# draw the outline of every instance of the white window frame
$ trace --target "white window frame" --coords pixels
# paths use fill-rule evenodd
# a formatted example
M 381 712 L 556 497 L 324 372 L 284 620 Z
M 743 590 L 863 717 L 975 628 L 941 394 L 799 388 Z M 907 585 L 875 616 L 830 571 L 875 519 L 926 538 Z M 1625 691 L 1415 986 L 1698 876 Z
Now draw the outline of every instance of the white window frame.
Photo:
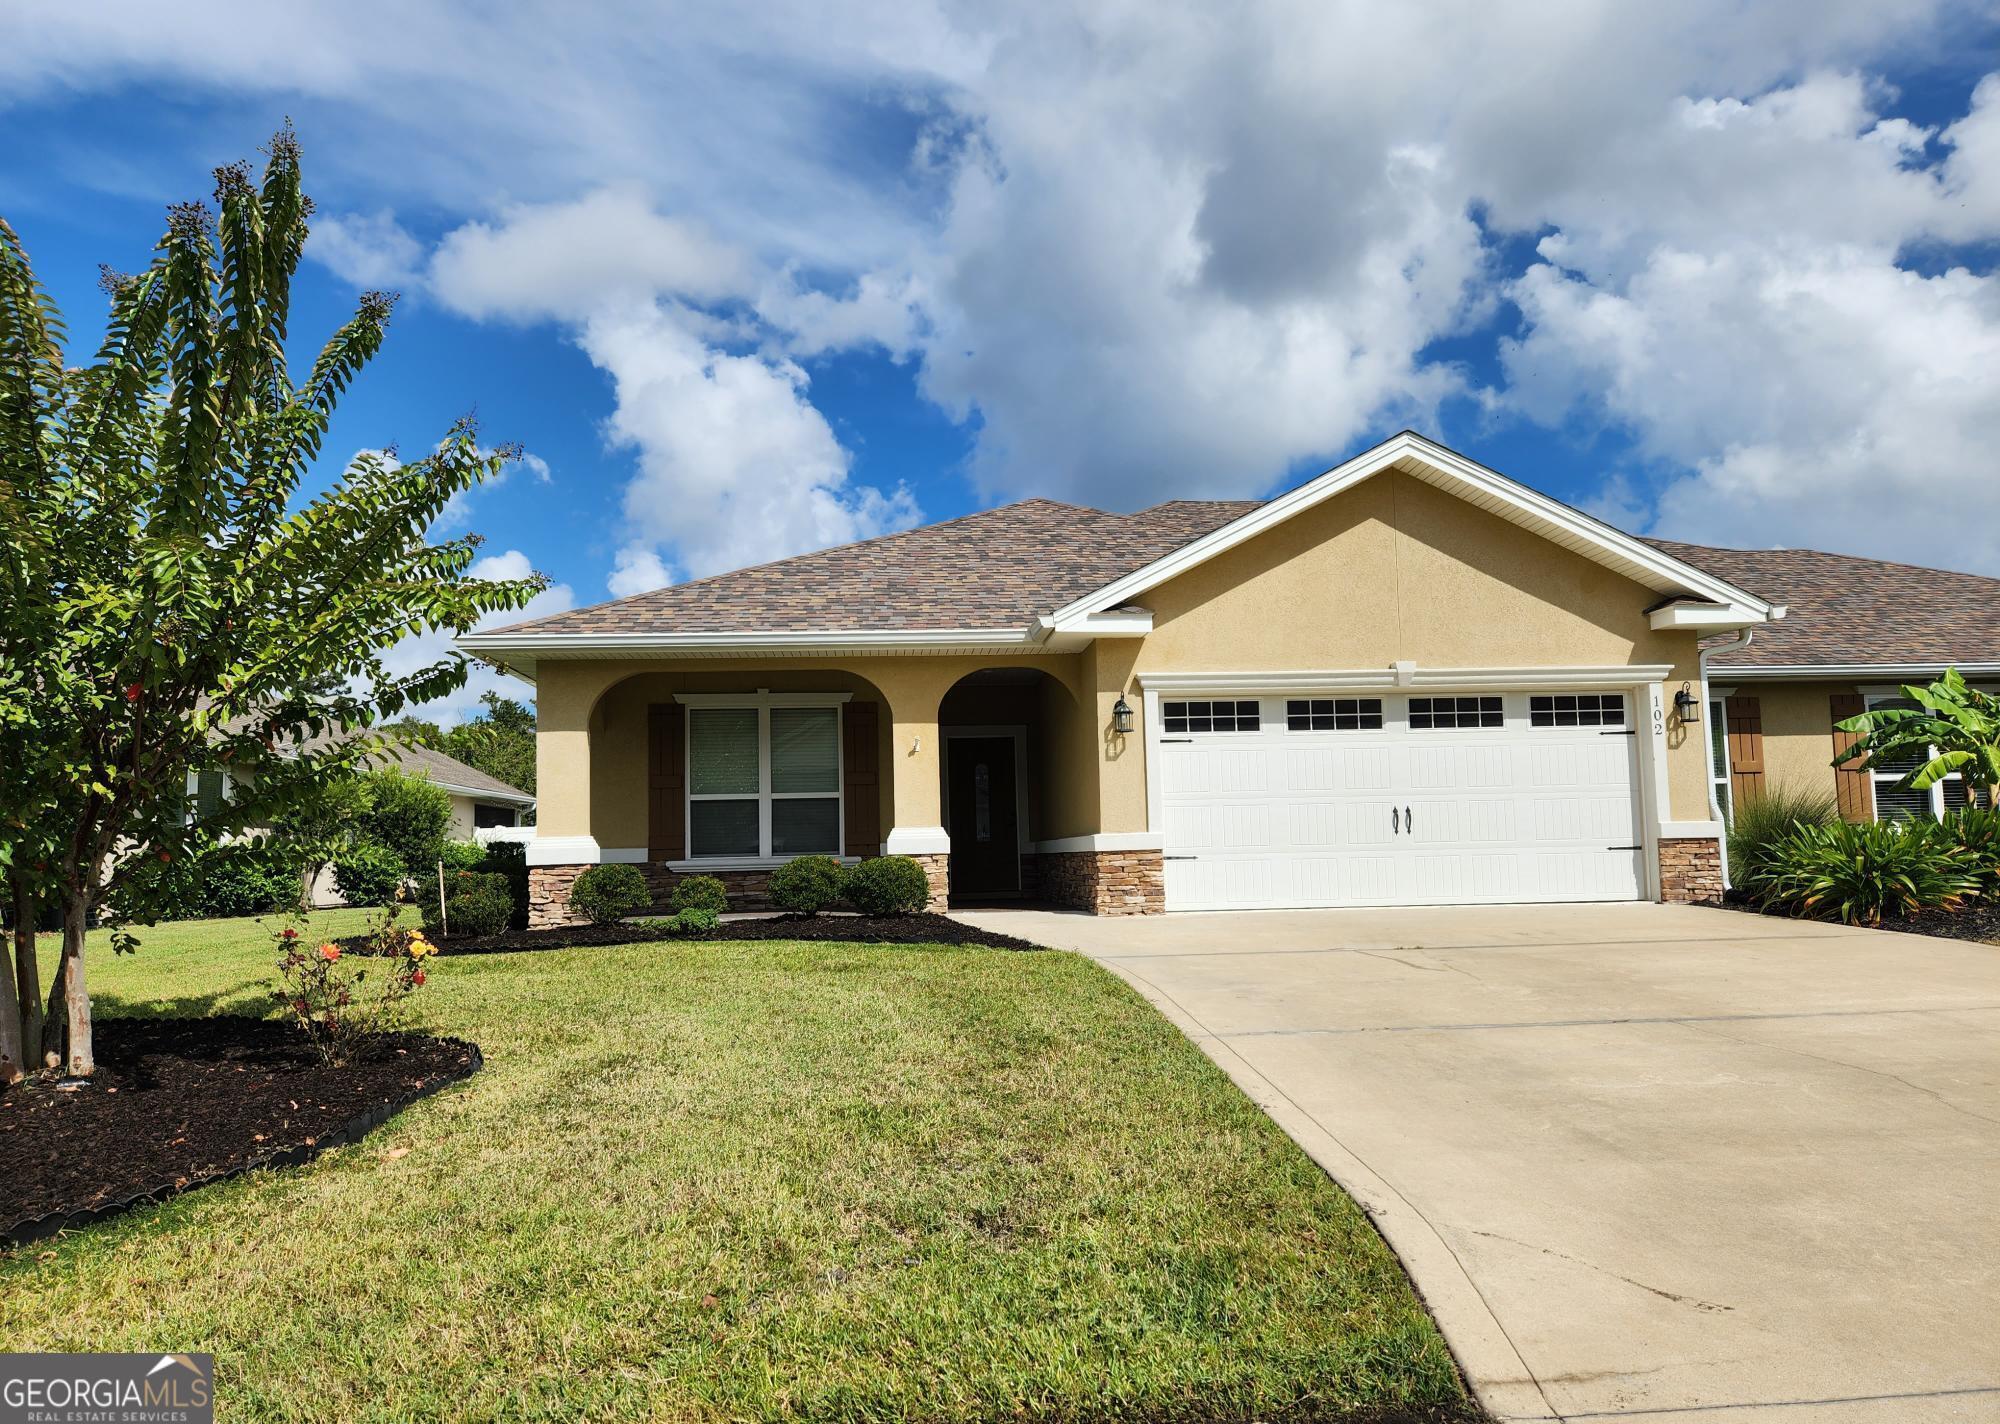
M 1728 698 L 1734 694 L 1735 688 L 1710 687 L 1707 706 L 1712 728 L 1711 739 L 1719 734 L 1722 763 L 1719 768 L 1714 765 L 1714 741 L 1708 749 L 1709 773 L 1715 804 L 1725 823 L 1733 823 L 1733 763 L 1731 757 L 1727 722 L 1726 705 Z
M 801 854 L 826 854 L 845 858 L 845 788 L 844 705 L 852 698 L 850 693 L 777 693 L 761 690 L 753 694 L 675 694 L 676 701 L 691 709 L 755 710 L 758 715 L 758 851 L 751 855 L 696 856 L 691 811 L 696 800 L 751 800 L 749 793 L 693 793 L 692 715 L 683 717 L 684 813 L 684 842 L 688 855 L 682 864 L 711 868 L 779 865 Z M 836 802 L 836 842 L 833 850 L 779 855 L 772 851 L 772 803 L 779 800 L 829 800 L 826 792 L 774 792 L 772 788 L 771 715 L 772 708 L 829 708 L 835 711 L 836 777 L 832 797 Z
M 1892 785 L 1909 773 L 1902 771 L 1879 771 L 1871 768 L 1869 772 L 1871 809 L 1876 822 L 1884 822 L 1878 788 L 1885 783 Z M 1900 688 L 1863 688 L 1864 711 L 1874 711 L 1878 706 L 1903 703 L 1905 699 Z M 1960 773 L 1952 772 L 1928 788 L 1932 821 L 1941 821 L 1946 813 L 1944 798 L 1944 784 L 1948 781 L 1964 781 Z M 1935 745 L 1928 747 L 1930 757 L 1938 755 Z

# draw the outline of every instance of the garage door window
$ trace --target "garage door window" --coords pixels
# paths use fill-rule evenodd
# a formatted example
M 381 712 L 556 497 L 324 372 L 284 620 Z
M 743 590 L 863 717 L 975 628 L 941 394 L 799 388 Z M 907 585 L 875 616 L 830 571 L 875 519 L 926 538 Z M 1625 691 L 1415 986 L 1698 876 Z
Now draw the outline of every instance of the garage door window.
M 1253 700 L 1215 700 L 1211 701 L 1166 701 L 1162 708 L 1164 731 L 1171 733 L 1254 732 L 1260 729 L 1259 701 Z
M 1598 726 L 1621 727 L 1625 724 L 1624 697 L 1620 694 L 1562 694 L 1530 696 L 1530 721 L 1534 727 L 1555 727 Z
M 1380 699 L 1295 699 L 1287 701 L 1287 729 L 1291 731 L 1363 730 L 1380 730 L 1383 726 L 1382 703 Z
M 1501 697 L 1496 696 L 1412 698 L 1409 703 L 1409 726 L 1414 730 L 1431 730 L 1477 728 L 1497 728 L 1504 725 Z

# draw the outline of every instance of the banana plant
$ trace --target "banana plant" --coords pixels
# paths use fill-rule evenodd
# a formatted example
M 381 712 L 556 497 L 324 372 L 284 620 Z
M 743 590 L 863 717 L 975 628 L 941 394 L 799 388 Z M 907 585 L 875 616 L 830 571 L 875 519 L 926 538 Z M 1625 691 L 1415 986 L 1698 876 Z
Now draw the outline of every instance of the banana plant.
M 1969 788 L 1985 788 L 1985 804 L 1991 805 L 1995 787 L 2000 786 L 2000 698 L 1969 686 L 1955 666 L 1927 685 L 1905 685 L 1902 697 L 1913 706 L 1890 706 L 1868 711 L 1838 723 L 1838 728 L 1859 738 L 1832 762 L 1837 767 L 1859 762 L 1862 769 L 1913 764 L 1898 784 L 1913 790 L 1926 790 L 1956 772 Z

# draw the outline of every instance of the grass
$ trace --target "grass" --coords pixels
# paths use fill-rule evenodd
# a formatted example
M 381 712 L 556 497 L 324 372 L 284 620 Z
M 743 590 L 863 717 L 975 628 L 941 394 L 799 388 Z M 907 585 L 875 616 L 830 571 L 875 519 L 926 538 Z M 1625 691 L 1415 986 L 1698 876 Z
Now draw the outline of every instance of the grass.
M 221 1414 L 232 1419 L 999 1420 L 1394 1418 L 1466 1408 L 1444 1343 L 1366 1218 L 1188 1042 L 1114 977 L 1069 954 L 757 943 L 647 945 L 445 959 L 411 1003 L 415 1025 L 471 1038 L 485 1049 L 486 1070 L 306 1168 L 263 1172 L 0 1258 L 0 1336 L 12 1350 L 203 1350 L 217 1354 Z M 255 921 L 157 927 L 128 959 L 95 945 L 90 969 L 100 1014 L 264 1012 L 272 955 Z M 326 933 L 349 932 L 345 915 L 321 915 Z

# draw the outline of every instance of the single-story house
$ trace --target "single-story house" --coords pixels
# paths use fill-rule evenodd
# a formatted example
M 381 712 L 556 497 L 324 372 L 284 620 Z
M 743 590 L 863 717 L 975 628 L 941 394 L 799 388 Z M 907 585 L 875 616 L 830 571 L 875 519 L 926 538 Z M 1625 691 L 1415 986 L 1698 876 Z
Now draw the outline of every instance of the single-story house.
M 403 742 L 392 742 L 370 759 L 370 766 L 393 768 L 409 775 L 424 777 L 450 795 L 451 818 L 447 835 L 452 840 L 472 840 L 479 829 L 520 827 L 523 816 L 534 810 L 536 797 L 438 750 Z M 191 814 L 197 818 L 229 796 L 236 773 L 218 768 L 188 773 L 186 792 Z
M 1631 899 L 1713 901 L 1723 889 L 1721 813 L 1755 769 L 1776 777 L 1778 759 L 1831 782 L 1831 717 L 1899 671 L 1942 660 L 1993 663 L 1999 585 L 1971 579 L 1951 639 L 1898 649 L 1879 605 L 1934 592 L 1927 570 L 1843 595 L 1753 555 L 1661 544 L 1632 536 L 1407 431 L 1269 502 L 1174 501 L 1125 515 L 1039 499 L 464 637 L 459 646 L 537 685 L 539 830 L 529 850 L 533 923 L 567 919 L 569 885 L 590 864 L 636 863 L 660 894 L 679 874 L 713 872 L 747 896 L 789 856 L 911 854 L 927 867 L 935 904 L 1022 895 L 1102 913 L 1273 907 Z M 1710 674 L 1732 725 L 1760 712 L 1757 768 L 1746 729 L 1718 781 Z M 1800 644 L 1782 642 L 1792 596 L 1821 624 Z M 1911 615 L 1895 629 L 1937 628 L 1938 620 Z

